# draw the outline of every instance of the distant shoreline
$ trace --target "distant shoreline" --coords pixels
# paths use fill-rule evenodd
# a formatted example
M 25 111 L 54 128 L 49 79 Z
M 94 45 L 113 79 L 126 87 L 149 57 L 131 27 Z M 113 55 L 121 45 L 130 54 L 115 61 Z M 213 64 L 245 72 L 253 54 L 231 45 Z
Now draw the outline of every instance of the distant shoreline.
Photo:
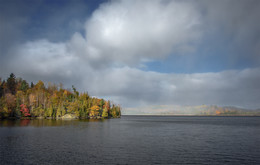
M 255 114 L 257 115 L 172 115 L 156 114 L 125 114 L 120 116 L 164 116 L 168 117 L 166 116 L 179 117 L 260 117 L 260 115 Z

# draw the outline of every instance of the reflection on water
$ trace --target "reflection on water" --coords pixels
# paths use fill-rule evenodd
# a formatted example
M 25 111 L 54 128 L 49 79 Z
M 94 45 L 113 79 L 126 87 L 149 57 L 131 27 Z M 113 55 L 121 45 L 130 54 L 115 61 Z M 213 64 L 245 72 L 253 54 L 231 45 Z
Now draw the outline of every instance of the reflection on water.
M 27 119 L 22 120 L 20 122 L 20 126 L 28 126 L 29 125 L 31 120 Z
M 24 126 L 41 127 L 58 126 L 74 125 L 79 123 L 77 122 L 102 122 L 108 119 L 93 119 L 75 120 L 63 120 L 45 119 L 22 119 L 20 120 L 4 120 L 0 121 L 0 127 L 15 127 Z
M 219 165 L 226 164 L 235 165 L 242 164 L 260 164 L 260 117 L 188 117 L 154 116 L 123 116 L 119 119 L 95 120 L 49 120 L 45 119 L 39 120 L 8 120 L 0 121 L 0 164 L 80 164 L 166 164 L 215 164 Z

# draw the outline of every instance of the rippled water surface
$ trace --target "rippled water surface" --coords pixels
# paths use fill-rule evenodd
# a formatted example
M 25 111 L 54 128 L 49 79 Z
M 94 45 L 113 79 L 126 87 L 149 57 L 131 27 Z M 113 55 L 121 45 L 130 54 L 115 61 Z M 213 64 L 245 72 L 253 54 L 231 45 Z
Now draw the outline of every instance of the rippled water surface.
M 119 119 L 99 120 L 75 120 L 71 121 L 53 120 L 22 120 L 12 121 L 8 120 L 0 121 L 0 164 L 260 164 L 260 117 L 177 117 L 155 116 L 123 116 Z

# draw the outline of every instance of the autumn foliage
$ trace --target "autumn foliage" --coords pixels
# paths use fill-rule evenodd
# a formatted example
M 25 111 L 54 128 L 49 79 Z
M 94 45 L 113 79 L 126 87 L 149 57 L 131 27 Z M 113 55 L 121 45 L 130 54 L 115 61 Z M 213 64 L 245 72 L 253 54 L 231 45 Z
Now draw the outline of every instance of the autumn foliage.
M 67 114 L 72 114 L 80 118 L 100 118 L 121 117 L 121 107 L 103 99 L 92 97 L 87 94 L 89 93 L 79 93 L 73 85 L 72 89 L 64 89 L 62 84 L 57 85 L 49 82 L 47 88 L 41 79 L 37 84 L 32 83 L 30 85 L 24 80 L 20 78 L 16 78 L 14 74 L 11 74 L 7 81 L 0 79 L 0 118 L 13 117 L 34 117 L 55 118 L 59 118 Z
M 31 116 L 29 112 L 29 110 L 25 104 L 21 104 L 20 107 L 21 107 L 21 111 L 20 109 L 22 115 L 26 117 L 27 117 Z

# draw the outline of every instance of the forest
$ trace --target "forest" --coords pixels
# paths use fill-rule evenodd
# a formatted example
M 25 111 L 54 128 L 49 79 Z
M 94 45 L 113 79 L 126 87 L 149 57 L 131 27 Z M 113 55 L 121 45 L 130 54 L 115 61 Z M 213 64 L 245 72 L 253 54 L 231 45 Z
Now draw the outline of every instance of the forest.
M 72 90 L 70 89 L 64 89 L 62 84 L 57 85 L 49 82 L 47 86 L 45 86 L 44 82 L 40 80 L 35 84 L 31 82 L 30 86 L 29 83 L 21 78 L 17 78 L 12 72 L 6 81 L 0 78 L 0 119 L 9 118 L 46 118 L 59 119 L 67 115 L 72 115 L 76 118 L 82 119 L 91 118 L 117 118 L 121 116 L 121 108 L 119 105 L 111 104 L 110 100 L 106 100 L 89 96 L 87 92 L 82 93 L 78 92 L 74 86 L 72 86 Z

